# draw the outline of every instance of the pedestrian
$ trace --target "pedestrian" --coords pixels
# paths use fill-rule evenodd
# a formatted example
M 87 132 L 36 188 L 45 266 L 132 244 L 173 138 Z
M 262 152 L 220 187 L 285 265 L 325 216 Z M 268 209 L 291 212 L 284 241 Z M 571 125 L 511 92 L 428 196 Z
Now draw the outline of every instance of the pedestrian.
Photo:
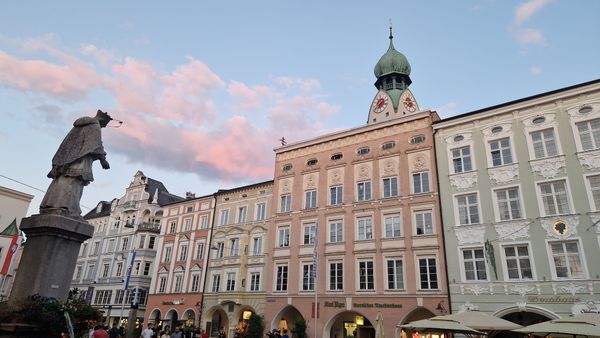
M 289 336 L 287 332 L 288 332 L 287 329 L 284 329 L 283 332 L 283 334 L 281 338 L 289 338 Z
M 167 328 L 161 332 L 160 338 L 170 338 L 171 336 L 170 331 L 167 325 Z
M 218 335 L 218 338 L 227 338 L 227 335 L 224 329 L 224 327 L 221 327 Z
M 148 323 L 148 324 L 147 328 L 142 331 L 141 334 L 140 338 L 152 338 L 153 334 L 154 334 L 153 327 L 153 323 Z
M 175 328 L 174 332 L 171 334 L 171 338 L 183 338 L 183 333 L 179 325 L 178 324 Z
M 202 330 L 201 333 L 201 338 L 209 338 L 208 335 L 205 330 Z
M 109 336 L 103 325 L 96 325 L 93 333 L 91 336 L 91 338 L 109 338 Z
M 121 334 L 117 324 L 115 323 L 114 323 L 112 328 L 109 330 L 108 331 L 109 338 L 120 338 Z

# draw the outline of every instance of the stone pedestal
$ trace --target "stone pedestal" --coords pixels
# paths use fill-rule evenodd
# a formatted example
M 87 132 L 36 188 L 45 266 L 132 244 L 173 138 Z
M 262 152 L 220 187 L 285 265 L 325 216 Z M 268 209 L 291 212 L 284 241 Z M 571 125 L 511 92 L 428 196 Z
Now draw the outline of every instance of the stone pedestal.
M 75 219 L 53 214 L 39 214 L 22 219 L 20 229 L 25 233 L 27 238 L 9 301 L 14 302 L 31 295 L 36 294 L 47 297 L 51 297 L 63 300 L 67 298 L 81 244 L 84 241 L 92 237 L 95 228 L 82 219 Z

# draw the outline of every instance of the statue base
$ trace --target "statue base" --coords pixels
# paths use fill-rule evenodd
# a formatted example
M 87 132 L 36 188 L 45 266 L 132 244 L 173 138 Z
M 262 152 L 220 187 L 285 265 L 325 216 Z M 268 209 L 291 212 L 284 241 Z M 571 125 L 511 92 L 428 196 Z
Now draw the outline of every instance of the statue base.
M 79 251 L 82 242 L 92 237 L 94 231 L 94 227 L 82 219 L 76 219 L 54 214 L 37 214 L 22 219 L 20 229 L 25 233 L 27 238 L 16 274 L 10 299 L 13 303 L 19 300 L 35 294 L 65 300 L 68 296 Z

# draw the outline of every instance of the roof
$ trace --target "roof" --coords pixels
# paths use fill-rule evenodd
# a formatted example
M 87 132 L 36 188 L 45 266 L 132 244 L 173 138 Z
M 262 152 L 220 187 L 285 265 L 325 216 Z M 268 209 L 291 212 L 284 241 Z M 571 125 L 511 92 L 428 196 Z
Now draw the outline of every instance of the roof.
M 153 201 L 155 192 L 158 188 L 158 201 L 157 201 L 160 206 L 168 204 L 185 200 L 185 198 L 169 193 L 167 189 L 162 182 L 148 177 L 146 177 L 147 179 L 146 191 L 149 193 L 149 198 L 148 202 L 150 203 Z
M 381 77 L 388 74 L 397 73 L 406 75 L 410 75 L 411 67 L 406 57 L 400 52 L 395 49 L 393 43 L 393 38 L 390 34 L 390 42 L 389 47 L 385 54 L 380 58 L 376 65 L 374 69 L 374 73 L 377 78 Z
M 273 179 L 261 182 L 233 188 L 229 189 L 220 189 L 215 193 L 218 194 L 224 194 L 231 193 L 237 191 L 245 190 L 254 188 L 258 187 L 262 185 L 271 184 L 275 181 Z
M 109 216 L 111 211 L 111 204 L 113 203 L 106 201 L 100 201 L 96 206 L 95 208 L 94 208 L 83 216 L 83 218 L 87 220 L 99 218 Z M 102 206 L 101 207 L 100 211 L 98 211 L 98 205 Z

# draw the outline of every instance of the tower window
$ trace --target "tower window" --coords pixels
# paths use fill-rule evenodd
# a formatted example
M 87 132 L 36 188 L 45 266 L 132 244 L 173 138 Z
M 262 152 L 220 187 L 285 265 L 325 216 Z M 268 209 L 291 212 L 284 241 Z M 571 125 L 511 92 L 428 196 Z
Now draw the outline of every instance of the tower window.
M 317 164 L 318 162 L 318 160 L 316 159 L 311 159 L 309 160 L 308 160 L 306 164 L 309 166 L 312 166 Z
M 282 169 L 285 172 L 290 171 L 292 168 L 293 167 L 291 163 L 287 163 L 289 164 L 285 164 Z
M 341 153 L 336 153 L 331 156 L 331 160 L 339 160 L 343 158 L 343 154 Z

